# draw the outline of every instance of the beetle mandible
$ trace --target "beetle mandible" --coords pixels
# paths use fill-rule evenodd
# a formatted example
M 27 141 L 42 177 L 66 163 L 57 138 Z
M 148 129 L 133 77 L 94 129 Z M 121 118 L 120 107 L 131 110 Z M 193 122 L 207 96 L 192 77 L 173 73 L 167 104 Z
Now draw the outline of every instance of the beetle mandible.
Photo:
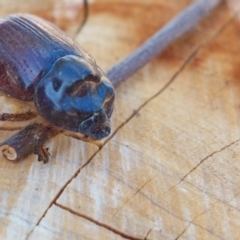
M 94 59 L 68 36 L 56 27 L 41 18 L 27 14 L 15 14 L 0 20 L 0 90 L 11 97 L 15 98 L 22 101 L 33 101 L 40 116 L 52 125 L 62 129 L 74 132 L 79 132 L 93 139 L 101 139 L 110 135 L 110 118 L 112 114 L 115 95 L 113 86 L 101 69 L 97 65 Z

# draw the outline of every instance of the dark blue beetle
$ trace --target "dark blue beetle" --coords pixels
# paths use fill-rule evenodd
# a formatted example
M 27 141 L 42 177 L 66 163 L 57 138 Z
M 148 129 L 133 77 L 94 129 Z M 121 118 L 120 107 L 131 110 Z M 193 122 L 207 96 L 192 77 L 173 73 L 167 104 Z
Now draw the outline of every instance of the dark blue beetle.
M 54 26 L 47 22 L 37 17 L 30 15 L 11 15 L 0 21 L 0 90 L 10 96 L 23 101 L 34 101 L 38 112 L 47 122 L 62 129 L 79 132 L 94 139 L 100 139 L 109 135 L 110 131 L 110 118 L 112 114 L 115 93 L 112 85 L 103 72 L 96 64 L 95 60 L 85 51 L 81 48 L 70 38 Z

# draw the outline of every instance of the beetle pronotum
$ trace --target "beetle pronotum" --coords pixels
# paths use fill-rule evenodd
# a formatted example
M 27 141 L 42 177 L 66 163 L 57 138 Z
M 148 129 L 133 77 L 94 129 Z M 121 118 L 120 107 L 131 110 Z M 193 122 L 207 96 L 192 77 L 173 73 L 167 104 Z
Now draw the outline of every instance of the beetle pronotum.
M 1 43 L 3 48 L 0 47 L 0 52 L 5 62 L 0 63 L 0 80 L 7 79 L 0 89 L 11 96 L 23 100 L 33 100 L 40 115 L 45 119 L 48 124 L 34 123 L 28 126 L 12 137 L 1 144 L 1 149 L 4 157 L 10 160 L 17 160 L 29 154 L 34 153 L 38 155 L 40 160 L 47 162 L 48 158 L 48 154 L 47 150 L 43 148 L 43 144 L 50 138 L 66 129 L 75 132 L 80 132 L 94 139 L 100 139 L 109 135 L 110 131 L 110 119 L 113 110 L 114 94 L 114 90 L 112 85 L 117 86 L 122 82 L 132 75 L 157 55 L 169 44 L 191 29 L 222 0 L 198 0 L 188 7 L 160 30 L 135 51 L 122 61 L 109 70 L 106 75 L 102 71 L 96 64 L 89 54 L 77 46 L 75 42 L 51 25 L 48 25 L 45 21 L 30 15 L 17 15 L 8 17 L 0 22 L 0 34 L 20 34 L 24 31 L 25 39 L 21 44 L 25 45 L 26 37 L 35 51 L 28 51 L 27 55 L 22 51 L 16 53 L 12 52 L 12 56 L 7 55 L 3 50 L 9 47 L 3 40 Z M 28 68 L 30 65 L 28 79 L 20 78 L 21 74 L 25 74 L 22 67 Z M 25 60 L 27 64 L 22 64 L 24 56 L 32 56 L 31 62 L 29 57 Z M 50 44 L 51 49 L 44 50 L 44 43 Z M 32 63 L 35 61 L 40 64 L 40 68 Z M 5 115 L 5 120 L 10 119 L 10 116 Z M 58 49 L 51 55 L 52 49 Z M 22 70 L 16 73 L 13 69 Z M 15 64 L 8 62 L 10 58 Z M 19 23 L 18 28 L 13 23 Z M 10 30 L 10 25 L 15 31 Z M 17 60 L 21 57 L 21 62 Z M 9 39 L 14 40 L 8 35 Z M 17 86 L 13 84 L 17 82 Z M 112 81 L 110 82 L 107 77 Z

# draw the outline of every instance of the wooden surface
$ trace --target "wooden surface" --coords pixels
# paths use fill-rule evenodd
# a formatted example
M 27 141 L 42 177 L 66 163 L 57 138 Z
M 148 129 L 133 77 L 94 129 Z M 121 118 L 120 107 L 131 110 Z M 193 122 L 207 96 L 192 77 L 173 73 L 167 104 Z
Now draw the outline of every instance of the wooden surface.
M 239 239 L 240 233 L 240 89 L 240 14 L 237 1 L 232 0 L 229 4 L 224 3 L 219 6 L 192 31 L 170 46 L 157 58 L 117 89 L 117 94 L 115 110 L 112 120 L 112 136 L 104 141 L 105 145 L 100 151 L 97 146 L 60 135 L 51 140 L 47 145 L 50 149 L 51 159 L 48 164 L 39 163 L 34 155 L 16 164 L 0 158 L 0 239 L 167 239 Z M 187 0 L 176 1 L 155 0 L 121 1 L 96 0 L 91 2 L 89 19 L 84 29 L 77 37 L 77 41 L 94 56 L 100 66 L 106 70 L 133 50 L 158 29 L 193 1 Z M 81 19 L 81 1 L 40 1 L 31 1 L 27 4 L 23 1 L 0 1 L 1 17 L 17 11 L 26 11 L 44 17 L 53 22 L 72 36 Z M 7 111 L 20 112 L 31 107 L 2 95 L 0 99 L 2 113 Z M 0 141 L 10 136 L 15 132 L 1 130 Z M 1 123 L 1 128 L 22 126 L 27 123 L 16 124 Z

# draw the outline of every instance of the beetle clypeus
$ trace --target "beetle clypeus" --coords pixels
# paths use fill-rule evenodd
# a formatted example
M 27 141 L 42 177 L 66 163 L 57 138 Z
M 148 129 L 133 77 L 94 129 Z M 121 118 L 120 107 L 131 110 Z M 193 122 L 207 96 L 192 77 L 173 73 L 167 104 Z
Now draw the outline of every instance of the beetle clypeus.
M 101 139 L 108 136 L 110 132 L 110 118 L 112 114 L 115 93 L 112 85 L 103 72 L 97 65 L 95 61 L 88 53 L 78 46 L 73 40 L 60 30 L 51 24 L 44 20 L 34 16 L 26 14 L 18 14 L 8 16 L 0 21 L 0 90 L 11 97 L 15 98 L 22 101 L 34 101 L 38 114 L 50 124 L 43 130 L 51 132 L 56 127 L 61 130 L 68 130 L 74 132 L 79 132 L 93 139 Z M 34 139 L 34 152 L 39 155 L 39 160 L 48 161 L 48 155 L 42 147 L 47 138 L 41 137 L 37 132 L 38 124 L 35 123 L 30 126 L 27 126 L 22 135 L 29 137 L 34 134 L 38 134 Z M 10 114 L 2 114 L 2 120 L 14 120 L 31 118 L 37 115 L 28 113 L 24 117 Z M 19 159 L 17 155 L 13 160 Z M 30 151 L 23 151 L 26 154 Z

